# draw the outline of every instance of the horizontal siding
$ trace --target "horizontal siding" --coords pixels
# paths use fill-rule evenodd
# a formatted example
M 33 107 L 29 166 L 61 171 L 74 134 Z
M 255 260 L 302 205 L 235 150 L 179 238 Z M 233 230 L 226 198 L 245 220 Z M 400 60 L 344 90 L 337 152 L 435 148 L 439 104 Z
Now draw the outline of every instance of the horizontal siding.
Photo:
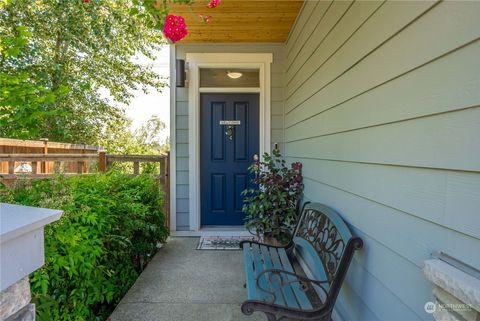
M 188 174 L 189 173 L 188 170 L 177 170 L 176 175 L 177 173 L 176 181 L 178 186 L 179 185 L 186 185 L 189 183 Z
M 308 20 L 310 19 L 311 15 L 316 13 L 316 9 L 319 4 L 326 4 L 327 1 L 320 2 L 312 1 L 307 1 L 302 7 L 298 15 L 293 28 L 290 33 L 286 45 L 286 57 L 292 56 L 299 46 L 295 46 L 298 42 L 303 43 L 306 41 L 302 41 L 302 36 L 311 33 L 306 28 L 314 24 L 308 24 Z M 323 7 L 324 12 L 327 7 Z
M 364 251 L 354 259 L 352 269 L 349 274 L 348 280 L 356 290 L 362 286 L 355 286 L 355 283 L 367 282 L 361 275 L 368 275 L 369 282 L 373 283 L 372 288 L 376 288 L 369 296 L 388 293 L 386 297 L 376 297 L 374 301 L 378 301 L 379 304 L 375 307 L 374 312 L 382 320 L 386 320 L 391 319 L 393 313 L 390 301 L 399 301 L 403 303 L 398 307 L 404 311 L 395 311 L 395 315 L 402 316 L 402 320 L 409 320 L 424 319 L 424 315 L 417 312 L 422 310 L 425 298 L 429 297 L 431 292 L 431 285 L 425 281 L 421 267 L 416 265 L 402 257 L 392 250 L 356 228 L 352 228 L 352 232 L 359 236 L 364 240 L 366 245 Z M 405 279 L 410 284 L 417 284 L 414 292 L 410 287 L 404 287 Z M 401 278 L 391 276 L 402 274 Z M 382 261 L 382 265 L 377 263 Z
M 354 194 L 400 211 L 448 228 L 454 227 L 457 231 L 476 238 L 480 238 L 480 219 L 475 219 L 480 208 L 480 175 L 474 175 L 470 173 L 458 171 L 436 170 L 395 166 L 365 164 L 307 159 L 300 159 L 305 167 L 304 172 L 305 176 L 328 185 Z
M 431 316 L 424 312 L 424 303 L 431 300 L 431 285 L 422 274 L 423 261 L 430 258 L 432 252 L 441 250 L 475 267 L 480 267 L 480 257 L 472 254 L 480 245 L 480 145 L 475 142 L 480 130 L 480 2 L 405 2 L 395 1 L 379 2 L 324 1 L 306 3 L 286 45 L 284 123 L 285 153 L 288 161 L 301 161 L 304 165 L 305 199 L 326 203 L 340 212 L 356 234 L 365 241 L 365 248 L 356 255 L 337 304 L 337 311 L 347 320 L 431 320 Z
M 179 130 L 178 128 L 176 131 L 176 143 L 179 144 L 188 144 L 188 130 L 184 129 Z
M 318 108 L 315 114 L 302 120 L 302 122 L 288 127 L 286 133 L 290 140 L 295 140 L 373 126 L 379 124 L 384 124 L 462 109 L 474 106 L 480 101 L 480 91 L 476 90 L 480 85 L 480 79 L 477 74 L 480 69 L 480 60 L 475 58 L 480 57 L 480 40 L 470 46 L 464 47 L 399 77 L 359 96 L 331 108 L 324 109 Z M 357 111 L 362 109 L 362 113 L 357 113 L 355 117 L 348 117 Z M 465 65 L 463 61 L 471 62 Z M 383 106 L 380 110 L 377 105 Z M 418 86 L 419 82 L 423 86 Z
M 472 266 L 480 266 L 480 256 L 472 255 L 472 251 L 480 246 L 478 238 L 471 237 L 455 230 L 431 223 L 382 204 L 362 197 L 346 191 L 341 190 L 320 182 L 306 178 L 306 190 L 305 197 L 310 200 L 328 203 L 338 211 L 353 228 L 362 232 L 399 255 L 404 259 L 409 261 L 419 268 L 423 266 L 423 260 L 427 259 L 433 251 L 441 249 Z M 368 251 L 356 257 L 368 255 Z M 365 249 L 371 248 L 366 241 Z M 378 264 L 378 261 L 373 261 L 368 264 Z M 400 274 L 397 278 L 402 279 Z
M 177 155 L 177 157 L 188 157 L 189 155 L 189 151 L 188 143 L 176 143 Z
M 188 101 L 177 101 L 176 106 L 176 115 L 179 116 L 188 116 Z
M 177 184 L 176 188 L 177 198 L 177 199 L 181 199 L 188 198 L 189 189 L 189 185 L 187 184 Z
M 271 118 L 271 128 L 274 129 L 279 129 L 283 131 L 283 115 L 279 114 L 281 115 L 272 115 Z
M 355 320 L 382 321 L 373 312 L 363 301 L 362 298 L 357 295 L 348 282 L 344 282 L 342 287 L 335 307 L 335 311 L 341 316 L 342 320 Z M 337 320 L 336 318 L 332 318 L 332 320 Z
M 189 209 L 189 204 L 188 199 L 177 198 L 177 212 L 186 213 L 188 213 Z M 186 225 L 181 222 L 178 223 L 181 225 Z
M 188 170 L 188 157 L 177 157 L 177 166 L 178 170 Z
M 309 83 L 298 88 L 286 101 L 286 109 L 288 113 L 286 117 L 287 127 L 300 120 L 317 112 L 319 105 L 330 107 L 347 100 L 392 79 L 421 66 L 449 52 L 478 39 L 480 27 L 480 21 L 477 14 L 480 9 L 480 2 L 441 2 L 381 46 L 363 58 L 345 73 L 338 75 L 338 70 L 332 67 L 332 72 L 326 72 L 321 68 L 309 79 Z M 450 23 L 455 16 L 461 16 L 461 23 Z M 331 59 L 333 66 L 338 61 Z M 374 70 L 382 72 L 372 72 Z M 315 86 L 310 85 L 315 82 Z
M 386 164 L 474 171 L 480 172 L 480 163 L 478 159 L 480 152 L 480 144 L 468 144 L 468 149 L 464 144 L 480 134 L 480 107 L 465 110 L 416 119 L 408 121 L 344 132 L 291 142 L 287 135 L 287 147 L 289 155 L 295 155 L 323 159 Z
M 187 115 L 188 113 L 188 87 L 185 87 L 181 88 L 177 87 L 176 90 L 176 100 L 178 104 L 179 102 L 183 103 L 182 106 L 187 106 Z
M 176 55 L 178 59 L 185 59 L 187 53 L 230 53 L 273 53 L 273 62 L 271 66 L 271 134 L 272 148 L 274 143 L 278 143 L 282 150 L 284 138 L 283 132 L 284 128 L 284 67 L 285 63 L 284 54 L 284 45 L 280 44 L 275 45 L 265 44 L 239 45 L 217 44 L 213 45 L 210 44 L 206 45 L 176 45 Z M 171 141 L 176 147 L 176 182 L 177 230 L 189 230 L 189 219 L 188 172 L 189 168 L 188 121 L 189 116 L 188 109 L 188 87 L 176 88 L 176 103 L 174 107 L 174 111 L 176 116 L 176 134 L 175 141 Z
M 284 88 L 282 87 L 272 87 L 271 90 L 271 101 L 274 102 L 283 102 L 284 98 L 283 96 L 283 92 Z
M 355 32 L 352 36 L 348 38 L 348 41 L 335 51 L 329 50 L 331 52 L 335 52 L 335 59 L 323 60 L 316 55 L 321 55 L 324 48 L 318 48 L 310 59 L 312 66 L 308 81 L 312 76 L 317 85 L 318 89 L 322 88 L 330 81 L 334 80 L 343 73 L 353 67 L 374 52 L 376 48 L 381 47 L 381 44 L 387 41 L 413 21 L 432 6 L 432 2 L 417 2 L 413 3 L 408 7 L 398 2 L 393 1 L 386 3 Z M 287 90 L 289 94 L 287 98 L 291 97 L 292 93 L 300 84 L 304 83 L 307 79 L 303 78 L 297 85 L 291 83 L 291 79 L 287 79 L 288 86 Z M 304 99 L 315 93 L 311 91 L 303 94 Z M 289 104 L 287 112 L 296 107 Z M 340 23 L 335 27 L 342 28 L 344 24 Z M 346 19 L 342 23 L 349 23 Z M 382 25 L 382 28 L 378 29 L 378 25 Z M 332 28 L 330 24 L 327 28 Z M 309 88 L 301 88 L 305 90 Z
M 389 309 L 403 309 L 410 310 L 422 318 L 429 319 L 423 310 L 423 305 L 431 299 L 431 286 L 427 280 L 421 277 L 421 267 L 424 260 L 429 258 L 434 251 L 442 250 L 473 266 L 480 266 L 480 257 L 471 254 L 473 250 L 479 247 L 479 240 L 448 228 L 443 227 L 407 214 L 379 203 L 330 186 L 306 177 L 305 182 L 305 199 L 312 200 L 328 204 L 336 209 L 351 226 L 354 233 L 362 237 L 365 242 L 365 247 L 356 258 L 349 273 L 347 279 L 353 292 L 349 294 L 348 306 L 353 306 L 365 304 L 376 313 L 379 320 L 412 320 L 410 311 L 407 315 L 389 313 Z M 408 266 L 408 269 L 394 269 L 390 263 L 391 259 L 385 255 L 385 251 L 396 257 L 394 263 L 402 262 L 401 267 Z M 388 296 L 391 301 L 384 301 Z M 418 277 L 411 277 L 416 273 Z M 355 318 L 349 320 L 363 320 Z
M 300 83 L 315 71 L 315 67 L 325 61 L 334 54 L 337 49 L 363 24 L 378 7 L 383 3 L 379 1 L 373 1 L 364 3 L 360 2 L 345 1 L 334 2 L 324 19 L 319 19 L 319 23 L 312 34 L 309 40 L 293 59 L 287 70 L 286 75 L 290 89 L 287 93 L 297 88 Z M 317 52 L 317 48 L 321 46 L 326 49 Z M 335 28 L 343 22 L 342 28 Z
M 176 118 L 176 128 L 179 129 L 183 129 L 188 130 L 188 115 L 177 115 Z

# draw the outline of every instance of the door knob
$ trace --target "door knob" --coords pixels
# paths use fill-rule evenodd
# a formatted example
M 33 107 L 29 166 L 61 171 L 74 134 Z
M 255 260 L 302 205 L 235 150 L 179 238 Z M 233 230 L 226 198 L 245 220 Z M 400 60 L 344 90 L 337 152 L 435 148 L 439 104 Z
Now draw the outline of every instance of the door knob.
M 259 158 L 258 154 L 254 154 L 253 157 L 253 159 L 256 163 L 259 159 Z

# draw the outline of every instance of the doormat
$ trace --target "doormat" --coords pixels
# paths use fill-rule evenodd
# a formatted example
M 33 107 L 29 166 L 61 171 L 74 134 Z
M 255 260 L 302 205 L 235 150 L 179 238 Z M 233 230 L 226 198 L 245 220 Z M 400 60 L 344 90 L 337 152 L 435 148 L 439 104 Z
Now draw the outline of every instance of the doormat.
M 197 250 L 240 250 L 240 242 L 246 240 L 255 240 L 256 238 L 252 236 L 204 236 L 200 238 L 197 248 Z

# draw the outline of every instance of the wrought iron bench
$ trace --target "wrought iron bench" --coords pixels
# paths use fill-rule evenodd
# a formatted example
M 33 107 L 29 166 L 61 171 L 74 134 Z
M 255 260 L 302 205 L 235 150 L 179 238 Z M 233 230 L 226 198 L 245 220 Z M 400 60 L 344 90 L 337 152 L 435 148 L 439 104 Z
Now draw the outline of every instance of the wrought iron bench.
M 355 251 L 362 248 L 364 242 L 358 237 L 353 237 L 349 229 L 337 212 L 325 205 L 316 203 L 305 203 L 292 239 L 289 244 L 284 247 L 271 246 L 253 241 L 243 241 L 240 245 L 243 250 L 246 280 L 247 300 L 243 302 L 241 309 L 244 314 L 250 315 L 255 311 L 260 311 L 266 314 L 268 321 L 275 321 L 285 318 L 300 320 L 330 320 L 335 302 L 349 266 Z

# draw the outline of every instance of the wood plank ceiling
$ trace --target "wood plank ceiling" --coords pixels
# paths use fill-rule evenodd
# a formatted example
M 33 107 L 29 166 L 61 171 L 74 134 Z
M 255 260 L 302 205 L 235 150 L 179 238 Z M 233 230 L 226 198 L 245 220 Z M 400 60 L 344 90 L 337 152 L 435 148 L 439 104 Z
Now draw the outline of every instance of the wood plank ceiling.
M 262 42 L 273 43 L 277 42 L 281 43 L 286 41 L 291 28 L 301 8 L 303 1 L 290 0 L 272 0 L 268 1 L 252 0 L 221 0 L 219 6 L 215 8 L 208 8 L 208 0 L 195 0 L 191 6 L 183 5 L 170 5 L 170 13 L 176 15 L 180 15 L 185 18 L 187 26 L 188 34 L 180 43 L 241 43 Z M 208 23 L 203 22 L 199 15 L 208 15 L 210 18 Z

